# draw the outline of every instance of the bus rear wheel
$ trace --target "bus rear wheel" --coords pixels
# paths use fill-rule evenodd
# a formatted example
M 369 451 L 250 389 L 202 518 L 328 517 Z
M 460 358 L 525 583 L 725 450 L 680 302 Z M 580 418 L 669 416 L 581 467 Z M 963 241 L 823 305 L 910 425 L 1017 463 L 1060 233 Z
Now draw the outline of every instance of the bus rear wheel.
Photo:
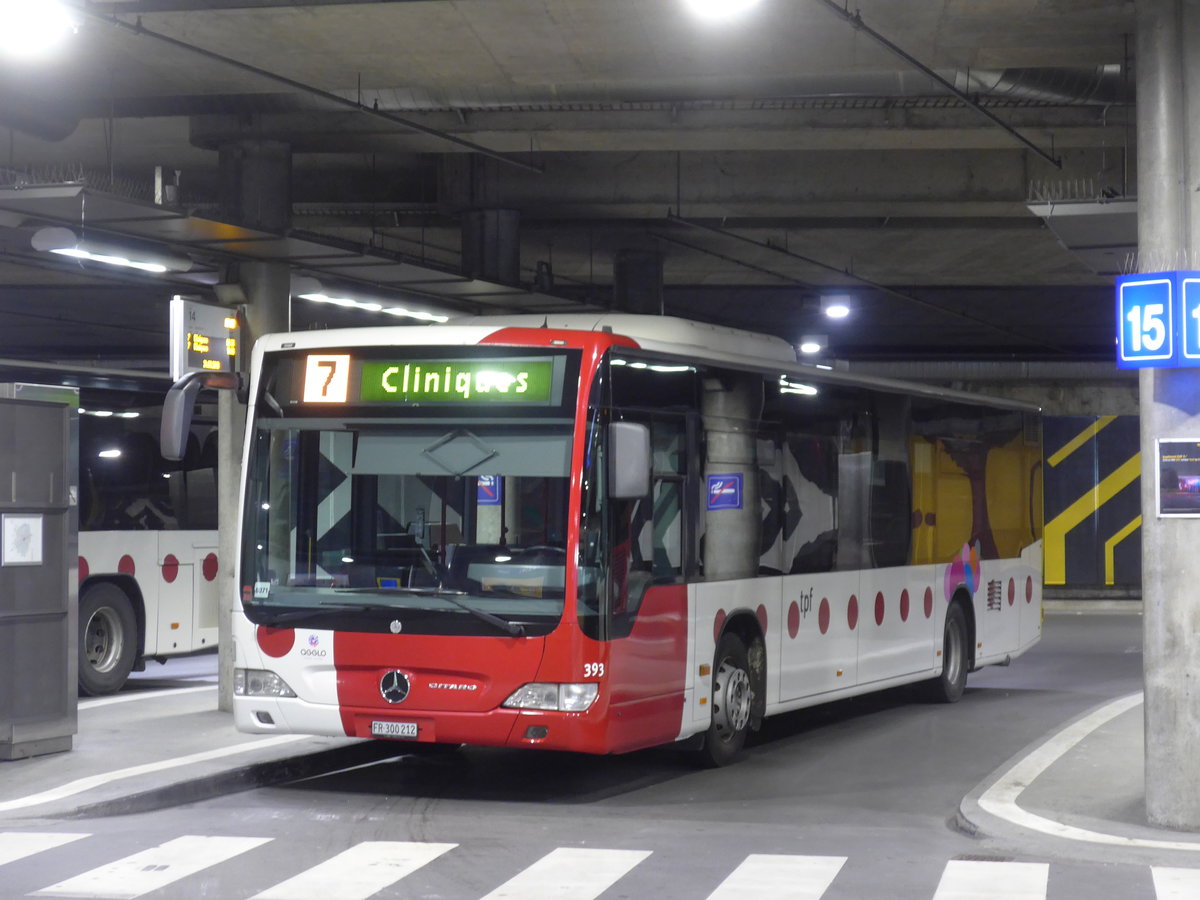
M 958 701 L 964 692 L 969 666 L 969 634 L 966 618 L 962 608 L 958 603 L 953 603 L 947 611 L 944 634 L 942 660 L 943 666 L 941 675 L 927 683 L 927 696 L 932 702 L 951 703 Z
M 136 621 L 132 605 L 124 592 L 112 583 L 98 583 L 86 589 L 79 603 L 78 685 L 80 694 L 93 696 L 114 693 L 122 687 L 133 667 L 136 648 Z
M 719 767 L 734 762 L 743 748 L 750 728 L 754 699 L 754 691 L 746 647 L 738 635 L 726 631 L 719 641 L 714 659 L 711 696 L 712 720 L 700 751 L 701 761 L 710 767 Z

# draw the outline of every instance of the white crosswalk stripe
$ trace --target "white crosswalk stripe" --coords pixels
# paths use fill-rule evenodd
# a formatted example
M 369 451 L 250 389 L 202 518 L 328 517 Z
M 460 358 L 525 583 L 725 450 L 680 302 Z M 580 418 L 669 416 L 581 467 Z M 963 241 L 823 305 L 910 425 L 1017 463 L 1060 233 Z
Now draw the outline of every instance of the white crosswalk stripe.
M 130 900 L 166 886 L 268 842 L 270 838 L 184 836 L 34 892 L 34 896 L 94 898 L 101 900 Z
M 318 896 L 322 900 L 363 900 L 393 884 L 457 846 L 457 844 L 371 841 L 358 844 L 330 859 L 254 896 L 251 900 L 309 900 Z
M 707 900 L 741 900 L 752 897 L 756 900 L 820 900 L 846 861 L 845 857 L 752 854 L 709 896 Z
M 947 863 L 933 900 L 1045 900 L 1047 891 L 1049 864 L 987 861 L 952 860 Z
M 650 851 L 615 850 L 570 848 L 558 848 L 487 895 L 483 900 L 592 900 L 650 855 Z
M 0 866 L 46 850 L 55 848 L 89 836 L 85 833 L 52 833 L 19 832 L 15 833 L 0 833 Z
M 272 837 L 182 836 L 35 891 L 30 897 L 73 897 L 94 900 L 132 900 L 217 866 L 270 841 Z M 251 900 L 367 900 L 459 847 L 456 843 L 366 841 L 357 844 L 258 893 Z M 652 851 L 583 848 L 556 848 L 486 895 L 483 900 L 595 900 L 650 856 Z M 750 854 L 708 895 L 706 900 L 821 900 L 848 863 L 847 857 L 771 854 Z M 945 866 L 931 900 L 1048 900 L 1050 864 L 977 860 L 950 860 Z M 92 833 L 0 832 L 0 867 L 89 838 L 98 840 Z M 1195 900 L 1200 897 L 1200 868 L 1150 867 L 1154 892 L 1141 900 Z M 470 858 L 458 849 L 456 866 Z M 700 896 L 710 883 L 688 895 Z
M 1152 867 L 1152 874 L 1157 900 L 1196 900 L 1200 895 L 1200 869 L 1190 868 Z

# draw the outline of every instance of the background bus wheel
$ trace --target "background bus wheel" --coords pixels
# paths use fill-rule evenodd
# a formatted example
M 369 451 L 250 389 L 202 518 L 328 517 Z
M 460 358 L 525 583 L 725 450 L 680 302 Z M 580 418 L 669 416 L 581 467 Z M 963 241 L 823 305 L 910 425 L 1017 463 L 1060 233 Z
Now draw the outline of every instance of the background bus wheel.
M 727 632 L 720 638 L 714 660 L 711 700 L 712 708 L 712 720 L 700 752 L 702 763 L 715 767 L 724 766 L 735 760 L 743 747 L 749 730 L 753 705 L 754 694 L 745 645 L 737 635 Z
M 948 607 L 945 625 L 943 648 L 943 667 L 941 675 L 928 683 L 928 698 L 934 702 L 953 703 L 960 699 L 964 691 L 969 665 L 968 629 L 965 615 L 960 605 L 956 603 Z
M 125 593 L 113 584 L 100 583 L 87 588 L 79 603 L 79 652 L 78 673 L 79 693 L 86 695 L 108 694 L 119 690 L 126 680 L 134 664 L 136 636 L 136 621 L 131 603 Z

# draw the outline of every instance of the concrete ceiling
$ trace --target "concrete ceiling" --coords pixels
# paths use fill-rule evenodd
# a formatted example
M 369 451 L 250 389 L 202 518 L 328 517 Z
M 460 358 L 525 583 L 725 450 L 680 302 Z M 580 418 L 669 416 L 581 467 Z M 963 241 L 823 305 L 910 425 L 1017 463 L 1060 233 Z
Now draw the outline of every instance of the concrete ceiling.
M 676 0 L 111 0 L 77 5 L 81 27 L 57 57 L 37 62 L 0 61 L 0 195 L 0 292 L 0 356 L 165 366 L 167 301 L 176 291 L 204 294 L 242 251 L 197 239 L 197 227 L 241 226 L 222 211 L 217 147 L 241 140 L 282 141 L 291 148 L 291 238 L 456 273 L 463 269 L 461 215 L 477 208 L 519 212 L 520 282 L 530 288 L 542 263 L 541 297 L 510 290 L 450 297 L 448 307 L 473 313 L 612 303 L 614 258 L 623 250 L 661 253 L 665 311 L 797 338 L 815 330 L 829 335 L 833 354 L 849 359 L 1112 359 L 1112 274 L 1129 265 L 1135 218 L 1113 201 L 1131 197 L 1135 176 L 1131 61 L 1134 5 L 1123 0 L 859 0 L 857 24 L 826 0 L 763 0 L 749 16 L 718 24 L 696 19 Z M 91 264 L 59 262 L 30 248 L 30 235 L 46 224 L 87 224 L 88 209 L 119 201 L 153 219 L 155 166 L 180 185 L 161 227 L 108 225 L 111 235 L 137 234 L 198 262 L 188 279 L 122 275 Z M 1054 217 L 1087 211 L 1086 245 L 1073 252 L 1029 203 Z M 16 189 L 84 184 L 75 207 L 15 202 Z M 855 296 L 855 316 L 840 325 L 822 324 L 816 298 L 835 288 Z M 302 327 L 358 321 L 298 302 L 294 321 Z M 932 78 L 882 44 L 880 36 L 938 74 Z M 312 256 L 285 255 L 298 271 L 320 272 Z

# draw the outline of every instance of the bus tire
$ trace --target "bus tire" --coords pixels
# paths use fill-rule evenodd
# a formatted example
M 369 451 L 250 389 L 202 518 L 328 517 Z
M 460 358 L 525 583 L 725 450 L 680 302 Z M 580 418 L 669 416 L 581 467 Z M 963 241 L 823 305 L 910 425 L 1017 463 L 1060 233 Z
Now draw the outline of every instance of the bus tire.
M 726 632 L 721 637 L 714 657 L 711 700 L 712 720 L 700 751 L 700 761 L 711 768 L 725 766 L 736 760 L 743 748 L 750 728 L 754 703 L 754 692 L 746 648 L 741 638 L 732 632 Z
M 927 683 L 927 694 L 930 701 L 942 703 L 954 703 L 960 699 L 964 691 L 970 662 L 969 633 L 966 617 L 960 604 L 952 603 L 947 610 L 944 632 L 942 663 L 942 672 L 938 677 Z
M 114 693 L 122 687 L 132 669 L 136 654 L 137 625 L 132 605 L 126 594 L 114 584 L 101 582 L 87 588 L 80 599 L 79 609 L 78 684 L 80 694 L 93 696 Z

